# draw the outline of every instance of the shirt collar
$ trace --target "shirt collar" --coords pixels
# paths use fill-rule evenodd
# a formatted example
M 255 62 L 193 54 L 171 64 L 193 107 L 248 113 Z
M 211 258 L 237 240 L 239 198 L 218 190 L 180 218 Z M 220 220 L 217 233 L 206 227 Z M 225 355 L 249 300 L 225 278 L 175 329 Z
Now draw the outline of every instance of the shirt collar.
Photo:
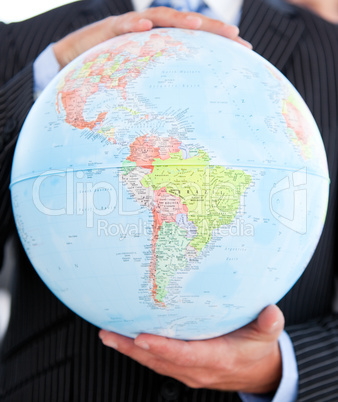
M 243 0 L 204 0 L 209 7 L 215 14 L 219 19 L 229 24 L 234 24 L 238 25 L 240 19 L 241 9 L 243 4 Z M 141 11 L 149 7 L 153 0 L 132 0 L 135 11 Z

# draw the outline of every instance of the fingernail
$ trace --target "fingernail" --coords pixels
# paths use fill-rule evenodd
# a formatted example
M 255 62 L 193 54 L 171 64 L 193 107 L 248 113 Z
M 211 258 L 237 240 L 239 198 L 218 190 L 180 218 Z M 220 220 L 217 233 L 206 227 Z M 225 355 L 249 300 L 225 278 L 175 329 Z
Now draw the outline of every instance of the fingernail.
M 230 25 L 231 29 L 232 28 L 234 36 L 238 36 L 240 31 L 238 27 L 239 26 L 234 25 Z
M 116 342 L 110 340 L 104 339 L 102 341 L 104 345 L 117 350 L 118 348 L 118 346 Z
M 243 41 L 248 48 L 252 50 L 253 49 L 253 45 L 249 42 L 244 40 Z
M 153 25 L 151 21 L 148 19 L 140 18 L 142 19 L 138 20 L 138 24 L 143 26 L 148 29 L 151 29 Z
M 249 42 L 240 37 L 238 38 L 238 42 L 245 46 L 251 50 L 253 49 L 253 45 Z
M 193 27 L 195 28 L 199 28 L 202 24 L 202 19 L 200 17 L 191 15 L 188 15 L 186 18 L 186 20 L 189 22 L 190 26 L 192 22 L 193 23 Z
M 141 24 L 145 23 L 149 23 L 149 20 L 142 18 L 139 20 L 138 19 L 138 23 Z
M 109 332 L 104 330 L 100 330 L 99 333 L 99 337 L 104 345 L 110 347 L 114 349 L 118 349 L 118 347 L 117 343 L 109 339 L 110 338 L 106 336 L 109 335 Z
M 275 328 L 279 326 L 280 322 L 278 320 L 272 323 L 270 328 L 272 329 L 270 330 L 275 330 Z
M 107 331 L 103 330 L 100 330 L 98 334 L 99 338 L 102 339 L 106 336 Z
M 135 345 L 145 350 L 149 350 L 150 348 L 148 343 L 144 341 L 140 341 L 136 339 L 134 342 Z

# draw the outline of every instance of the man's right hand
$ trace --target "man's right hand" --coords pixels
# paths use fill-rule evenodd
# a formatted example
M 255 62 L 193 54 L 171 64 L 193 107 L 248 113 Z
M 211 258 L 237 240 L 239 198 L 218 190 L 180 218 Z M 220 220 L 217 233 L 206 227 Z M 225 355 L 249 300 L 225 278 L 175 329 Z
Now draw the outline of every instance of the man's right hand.
M 164 7 L 158 7 L 154 8 L 150 8 L 142 12 L 131 12 L 117 16 L 111 16 L 80 29 L 68 35 L 54 44 L 53 50 L 61 69 L 78 56 L 87 50 L 98 44 L 116 36 L 131 32 L 136 32 L 147 31 L 155 27 L 171 27 L 200 30 L 210 32 L 233 40 L 251 49 L 251 45 L 239 37 L 239 29 L 235 26 L 226 24 L 218 20 L 212 19 L 197 13 L 191 12 L 180 12 L 170 8 Z

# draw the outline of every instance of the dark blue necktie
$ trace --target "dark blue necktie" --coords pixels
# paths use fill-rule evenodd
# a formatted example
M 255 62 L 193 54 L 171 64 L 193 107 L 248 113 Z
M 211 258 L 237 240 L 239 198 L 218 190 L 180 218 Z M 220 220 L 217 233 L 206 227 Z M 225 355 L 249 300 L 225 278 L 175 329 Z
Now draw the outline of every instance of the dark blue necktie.
M 165 6 L 168 7 L 173 8 L 179 11 L 192 11 L 197 12 L 203 14 L 207 14 L 208 9 L 210 11 L 209 7 L 205 4 L 203 0 L 154 0 L 150 6 L 151 7 Z

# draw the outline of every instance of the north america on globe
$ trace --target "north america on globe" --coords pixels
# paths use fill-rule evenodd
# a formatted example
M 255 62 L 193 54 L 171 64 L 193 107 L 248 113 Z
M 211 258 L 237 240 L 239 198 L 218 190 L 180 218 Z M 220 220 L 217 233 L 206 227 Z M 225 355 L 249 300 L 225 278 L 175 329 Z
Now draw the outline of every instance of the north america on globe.
M 26 252 L 41 278 L 55 295 L 77 314 L 99 327 L 133 337 L 145 332 L 183 339 L 204 339 L 228 333 L 252 321 L 264 307 L 281 299 L 302 274 L 317 244 L 325 220 L 329 182 L 325 152 L 318 129 L 309 110 L 296 90 L 276 68 L 255 53 L 229 40 L 209 33 L 162 27 L 148 32 L 127 34 L 108 41 L 86 52 L 59 73 L 37 100 L 22 129 L 14 157 L 11 182 L 12 203 L 17 227 Z

